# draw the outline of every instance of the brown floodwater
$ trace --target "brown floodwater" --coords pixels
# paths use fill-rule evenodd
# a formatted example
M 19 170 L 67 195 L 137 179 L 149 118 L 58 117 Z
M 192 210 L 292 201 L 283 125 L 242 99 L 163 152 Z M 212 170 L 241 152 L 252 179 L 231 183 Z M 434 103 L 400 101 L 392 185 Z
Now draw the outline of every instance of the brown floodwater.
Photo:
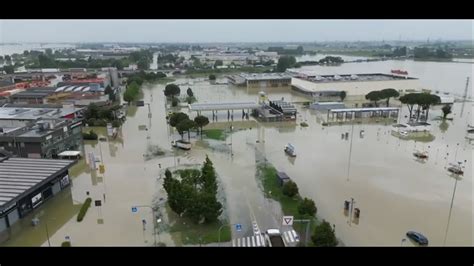
M 104 141 L 84 141 L 84 154 L 92 152 L 104 162 L 105 174 L 90 170 L 86 161 L 80 161 L 71 171 L 72 187 L 52 199 L 13 227 L 10 240 L 2 244 L 9 246 L 48 246 L 45 223 L 47 223 L 51 246 L 58 246 L 69 235 L 73 246 L 141 246 L 154 245 L 152 211 L 145 207 L 133 214 L 130 207 L 138 205 L 151 205 L 157 198 L 166 197 L 159 178 L 165 168 L 201 164 L 207 154 L 213 162 L 225 193 L 225 218 L 232 224 L 239 223 L 243 225 L 243 232 L 233 231 L 233 238 L 252 234 L 251 221 L 257 221 L 261 230 L 280 227 L 282 212 L 278 205 L 264 197 L 255 175 L 257 164 L 263 157 L 280 171 L 284 171 L 297 183 L 302 196 L 312 198 L 318 207 L 318 217 L 335 225 L 337 236 L 347 245 L 400 245 L 407 231 L 414 230 L 425 234 L 433 246 L 443 245 L 455 179 L 444 169 L 451 163 L 466 160 L 465 175 L 457 184 L 446 245 L 473 245 L 473 218 L 472 145 L 465 140 L 467 124 L 472 124 L 472 103 L 466 103 L 462 118 L 460 102 L 454 105 L 452 122 L 431 121 L 433 138 L 427 142 L 400 139 L 390 134 L 390 126 L 383 123 L 357 124 L 353 125 L 352 153 L 349 164 L 350 136 L 348 140 L 341 139 L 341 134 L 352 131 L 350 124 L 323 127 L 316 113 L 297 105 L 299 113 L 297 122 L 271 123 L 258 123 L 252 119 L 242 121 L 240 112 L 234 112 L 234 122 L 228 120 L 223 111 L 218 122 L 209 124 L 209 128 L 228 128 L 232 124 L 236 129 L 223 141 L 198 139 L 190 152 L 172 151 L 170 141 L 181 137 L 166 124 L 166 113 L 163 93 L 164 85 L 144 85 L 143 92 L 144 102 L 150 104 L 151 119 L 148 115 L 148 107 L 131 107 L 117 139 Z M 191 87 L 199 102 L 257 101 L 259 90 L 265 90 L 270 98 L 298 102 L 308 101 L 305 97 L 287 88 L 248 89 L 221 85 L 211 85 L 207 82 L 194 83 Z M 156 241 L 170 245 L 182 245 L 178 235 L 168 231 L 166 224 L 172 222 L 163 209 L 165 216 Z M 355 205 L 362 212 L 358 224 L 349 224 L 343 210 L 343 202 L 354 197 Z M 93 200 L 102 200 L 102 207 L 91 206 L 82 222 L 77 222 L 76 217 L 82 203 L 87 197 L 87 191 Z M 144 156 L 150 145 L 164 149 L 165 155 L 149 159 Z M 282 150 L 287 142 L 296 146 L 297 158 L 289 159 Z M 416 161 L 412 153 L 416 150 L 427 150 L 430 158 L 425 162 Z M 430 111 L 430 120 L 442 113 L 439 106 Z M 33 228 L 30 220 L 38 216 L 41 224 Z M 400 118 L 403 122 L 408 109 L 404 106 Z M 101 135 L 106 135 L 105 129 L 93 128 Z M 303 120 L 310 125 L 305 128 L 298 126 Z M 364 137 L 360 138 L 360 129 L 365 131 Z M 180 86 L 183 93 L 189 86 Z M 141 225 L 144 218 L 147 226 Z M 414 245 L 408 241 L 403 245 Z

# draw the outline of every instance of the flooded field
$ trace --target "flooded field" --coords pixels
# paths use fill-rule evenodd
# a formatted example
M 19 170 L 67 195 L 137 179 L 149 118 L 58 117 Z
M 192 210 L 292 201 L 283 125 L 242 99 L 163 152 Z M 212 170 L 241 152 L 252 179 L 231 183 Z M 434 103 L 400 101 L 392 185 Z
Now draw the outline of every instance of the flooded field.
M 260 123 L 251 119 L 242 121 L 239 111 L 234 117 L 234 122 L 228 120 L 223 111 L 217 123 L 212 123 L 207 127 L 227 129 L 235 125 L 234 133 L 226 135 L 226 141 L 195 138 L 194 148 L 188 152 L 173 152 L 170 142 L 180 136 L 166 124 L 166 112 L 162 84 L 143 86 L 143 100 L 149 104 L 151 118 L 147 107 L 129 107 L 127 118 L 117 139 L 104 141 L 85 141 L 83 154 L 92 152 L 104 162 L 105 174 L 90 170 L 84 159 L 71 169 L 72 187 L 45 204 L 13 227 L 10 240 L 2 244 L 9 246 L 58 246 L 69 235 L 73 246 L 149 246 L 154 244 L 152 213 L 150 208 L 143 207 L 133 214 L 130 207 L 140 205 L 150 205 L 158 198 L 166 198 L 166 192 L 160 187 L 164 168 L 203 164 L 206 154 L 212 160 L 224 190 L 226 199 L 225 212 L 230 224 L 243 224 L 243 232 L 233 232 L 233 237 L 249 236 L 252 232 L 251 223 L 255 219 L 262 230 L 279 227 L 282 213 L 279 206 L 265 199 L 255 175 L 257 162 L 262 158 L 275 166 L 277 170 L 284 171 L 297 183 L 302 196 L 312 198 L 317 205 L 319 218 L 327 220 L 336 227 L 336 234 L 347 246 L 400 245 L 408 230 L 420 231 L 428 237 L 432 246 L 443 246 L 455 180 L 446 169 L 449 163 L 462 162 L 465 166 L 465 176 L 457 183 L 446 245 L 473 245 L 473 214 L 472 145 L 465 139 L 467 124 L 472 124 L 473 103 L 466 103 L 461 117 L 462 103 L 455 103 L 453 110 L 454 121 L 432 121 L 442 113 L 439 106 L 430 111 L 433 138 L 424 142 L 397 138 L 390 133 L 390 126 L 383 123 L 334 125 L 324 128 L 318 121 L 317 114 L 297 103 L 299 114 L 296 122 L 274 123 Z M 207 81 L 181 87 L 182 93 L 190 86 L 199 102 L 257 101 L 258 91 L 265 90 L 271 100 L 282 99 L 294 102 L 309 101 L 305 97 L 287 88 L 268 88 L 256 89 L 238 88 L 225 85 L 211 85 Z M 156 240 L 169 245 L 182 245 L 178 233 L 169 233 L 167 225 L 174 221 L 164 208 L 165 215 Z M 361 211 L 360 224 L 348 224 L 348 219 L 343 212 L 343 202 L 353 197 L 356 205 Z M 82 222 L 77 222 L 76 217 L 81 205 L 87 197 L 87 192 L 93 200 L 102 200 L 102 207 L 91 206 Z M 157 145 L 165 151 L 165 155 L 145 159 L 148 147 Z M 282 150 L 288 142 L 296 147 L 297 157 L 292 161 Z M 413 155 L 414 150 L 428 151 L 429 159 L 425 162 L 416 161 Z M 462 76 L 460 85 L 456 85 L 457 92 L 462 93 L 465 76 Z M 41 220 L 40 225 L 33 227 L 30 222 L 35 216 Z M 402 122 L 409 110 L 403 105 L 400 118 Z M 94 128 L 101 135 L 106 135 L 105 129 Z M 303 128 L 298 125 L 304 120 L 310 126 Z M 342 139 L 341 134 L 350 133 L 348 140 Z M 395 63 L 387 68 L 403 68 Z M 365 130 L 365 135 L 360 137 L 360 130 Z M 146 226 L 141 225 L 144 218 L 147 222 Z M 202 113 L 211 117 L 211 113 Z

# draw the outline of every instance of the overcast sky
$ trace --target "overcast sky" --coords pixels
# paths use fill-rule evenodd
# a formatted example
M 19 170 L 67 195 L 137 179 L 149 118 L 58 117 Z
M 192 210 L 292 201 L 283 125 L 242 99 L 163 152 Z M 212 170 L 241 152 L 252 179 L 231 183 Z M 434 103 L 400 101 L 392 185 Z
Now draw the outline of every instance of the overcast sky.
M 0 42 L 264 42 L 321 41 L 347 41 L 415 40 L 438 39 L 473 40 L 473 20 L 0 20 Z

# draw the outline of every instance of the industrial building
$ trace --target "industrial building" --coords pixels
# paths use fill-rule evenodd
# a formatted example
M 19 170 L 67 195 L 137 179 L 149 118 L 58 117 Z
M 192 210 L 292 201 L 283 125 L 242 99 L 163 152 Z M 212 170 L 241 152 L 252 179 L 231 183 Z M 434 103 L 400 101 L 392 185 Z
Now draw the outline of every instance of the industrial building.
M 290 86 L 292 78 L 289 75 L 280 73 L 254 73 L 250 74 L 242 73 L 238 75 L 232 75 L 227 77 L 230 83 L 237 86 L 258 87 L 283 87 Z
M 0 148 L 8 151 L 20 157 L 35 158 L 58 158 L 59 153 L 70 150 L 78 150 L 82 145 L 82 120 L 75 121 L 66 119 L 56 119 L 52 120 L 40 120 L 33 125 L 11 128 L 0 128 Z
M 0 107 L 0 128 L 4 128 L 21 127 L 33 124 L 37 121 L 42 120 L 52 120 L 64 118 L 74 120 L 82 117 L 84 109 L 71 106 L 66 106 L 58 107 L 46 105 L 38 105 L 32 106 L 28 105 L 24 106 L 14 105 L 8 105 L 5 107 Z
M 32 159 L 24 158 L 14 158 L 7 156 L 5 157 L 0 157 L 0 241 L 4 241 L 8 236 L 8 229 L 17 222 L 49 199 L 56 195 L 70 185 L 70 180 L 68 170 L 76 161 L 70 160 Z
M 291 81 L 292 89 L 311 96 L 321 101 L 334 100 L 339 96 L 341 91 L 345 91 L 347 99 L 356 100 L 365 100 L 365 95 L 372 91 L 392 88 L 398 91 L 402 94 L 406 92 L 422 90 L 423 89 L 420 84 L 418 79 L 411 77 L 406 77 L 394 75 L 378 73 L 372 73 L 370 74 L 357 74 L 335 75 L 304 75 L 300 74 L 293 77 Z
M 46 104 L 47 102 L 46 98 L 54 93 L 54 92 L 56 88 L 52 87 L 38 87 L 36 88 L 28 88 L 27 90 L 19 92 L 14 94 L 9 97 L 11 102 L 21 104 Z

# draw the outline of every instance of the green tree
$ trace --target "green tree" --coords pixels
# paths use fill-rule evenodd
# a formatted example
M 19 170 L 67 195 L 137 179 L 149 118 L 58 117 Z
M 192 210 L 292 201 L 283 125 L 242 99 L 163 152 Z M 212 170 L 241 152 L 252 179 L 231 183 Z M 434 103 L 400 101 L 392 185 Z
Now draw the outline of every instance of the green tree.
M 125 101 L 129 104 L 133 101 L 135 97 L 134 96 L 132 91 L 128 89 L 126 89 L 123 96 L 124 101 Z
M 209 119 L 205 116 L 204 116 L 199 115 L 195 117 L 194 120 L 196 124 L 200 129 L 200 133 L 202 137 L 202 128 L 208 124 L 209 124 Z
M 379 91 L 371 91 L 364 97 L 368 100 L 373 101 L 376 107 L 378 107 L 378 101 L 384 98 L 381 92 Z
M 168 203 L 171 209 L 179 215 L 183 215 L 190 219 L 195 223 L 205 222 L 206 223 L 215 222 L 222 212 L 222 205 L 217 199 L 217 183 L 215 171 L 211 162 L 206 155 L 206 159 L 202 167 L 201 171 L 194 169 L 180 170 L 180 180 L 173 177 L 170 171 L 165 172 L 165 177 L 163 186 L 168 195 Z
M 210 74 L 209 76 L 209 80 L 216 80 L 216 76 L 214 74 Z
M 441 103 L 441 100 L 439 96 L 433 94 L 425 93 L 421 93 L 418 99 L 419 100 L 418 104 L 426 113 L 425 120 L 429 119 L 428 118 L 428 117 L 430 106 L 435 105 Z M 419 117 L 419 112 L 418 114 L 417 121 Z
M 401 103 L 406 104 L 409 110 L 409 114 L 410 120 L 412 117 L 412 112 L 415 105 L 419 102 L 418 97 L 419 97 L 419 93 L 408 93 L 410 94 L 406 94 L 400 97 L 399 99 Z
M 47 48 L 46 50 L 45 48 L 45 52 L 47 56 L 51 57 L 53 54 L 52 49 L 51 48 Z
M 221 66 L 223 65 L 223 61 L 221 60 L 216 60 L 214 64 L 214 67 Z
M 399 95 L 400 95 L 398 91 L 392 88 L 389 88 L 381 90 L 382 97 L 385 99 L 387 99 L 386 102 L 386 106 L 388 107 L 389 105 L 389 101 L 391 97 L 395 97 L 393 98 L 399 97 Z
M 113 90 L 111 86 L 109 85 L 107 85 L 104 91 L 104 94 L 109 95 L 113 93 Z
M 450 104 L 447 104 L 443 106 L 442 109 L 443 115 L 443 119 L 446 119 L 448 115 L 453 111 L 451 110 L 452 108 Z
M 170 115 L 169 119 L 169 123 L 172 127 L 176 127 L 176 125 L 180 122 L 184 120 L 188 120 L 189 118 L 190 117 L 186 114 L 181 112 L 177 112 Z
M 291 180 L 287 181 L 289 182 L 284 183 L 283 187 L 282 188 L 282 193 L 287 196 L 291 198 L 298 194 L 298 188 L 296 183 Z
M 297 208 L 298 209 L 298 213 L 302 215 L 308 215 L 313 217 L 316 215 L 317 211 L 316 205 L 315 204 L 313 200 L 308 198 L 304 198 L 299 204 Z
M 304 50 L 302 46 L 301 45 L 297 47 L 296 52 L 298 54 L 303 54 L 304 52 Z
M 340 91 L 339 95 L 342 102 L 343 100 L 344 102 L 344 100 L 346 97 L 346 91 Z
M 190 133 L 191 129 L 196 128 L 196 124 L 193 120 L 187 119 L 180 121 L 176 126 L 176 128 L 183 138 L 183 134 L 184 132 L 188 132 L 188 140 L 190 140 Z
M 13 74 L 15 69 L 14 66 L 10 65 L 5 65 L 3 66 L 3 70 L 4 70 L 6 74 Z
M 9 55 L 5 55 L 4 57 L 5 61 L 10 62 L 11 62 L 11 56 Z
M 85 118 L 86 120 L 92 118 L 98 118 L 99 114 L 99 107 L 94 103 L 90 103 L 84 113 Z
M 174 107 L 178 106 L 179 101 L 178 100 L 177 98 L 173 98 L 172 101 L 171 106 Z
M 314 233 L 313 234 L 311 238 L 315 246 L 320 247 L 333 247 L 337 246 L 338 242 L 336 238 L 335 233 L 333 229 L 329 223 L 327 221 L 323 220 L 323 222 L 315 227 Z
M 164 93 L 166 97 L 172 97 L 176 96 L 180 94 L 180 89 L 178 85 L 174 84 L 170 84 L 166 85 Z
M 277 72 L 285 72 L 286 70 L 287 69 L 292 67 L 296 64 L 296 60 L 294 56 L 281 56 L 278 61 L 277 66 Z
M 191 88 L 188 88 L 187 90 L 187 94 L 189 97 L 193 97 L 194 96 L 193 92 Z

